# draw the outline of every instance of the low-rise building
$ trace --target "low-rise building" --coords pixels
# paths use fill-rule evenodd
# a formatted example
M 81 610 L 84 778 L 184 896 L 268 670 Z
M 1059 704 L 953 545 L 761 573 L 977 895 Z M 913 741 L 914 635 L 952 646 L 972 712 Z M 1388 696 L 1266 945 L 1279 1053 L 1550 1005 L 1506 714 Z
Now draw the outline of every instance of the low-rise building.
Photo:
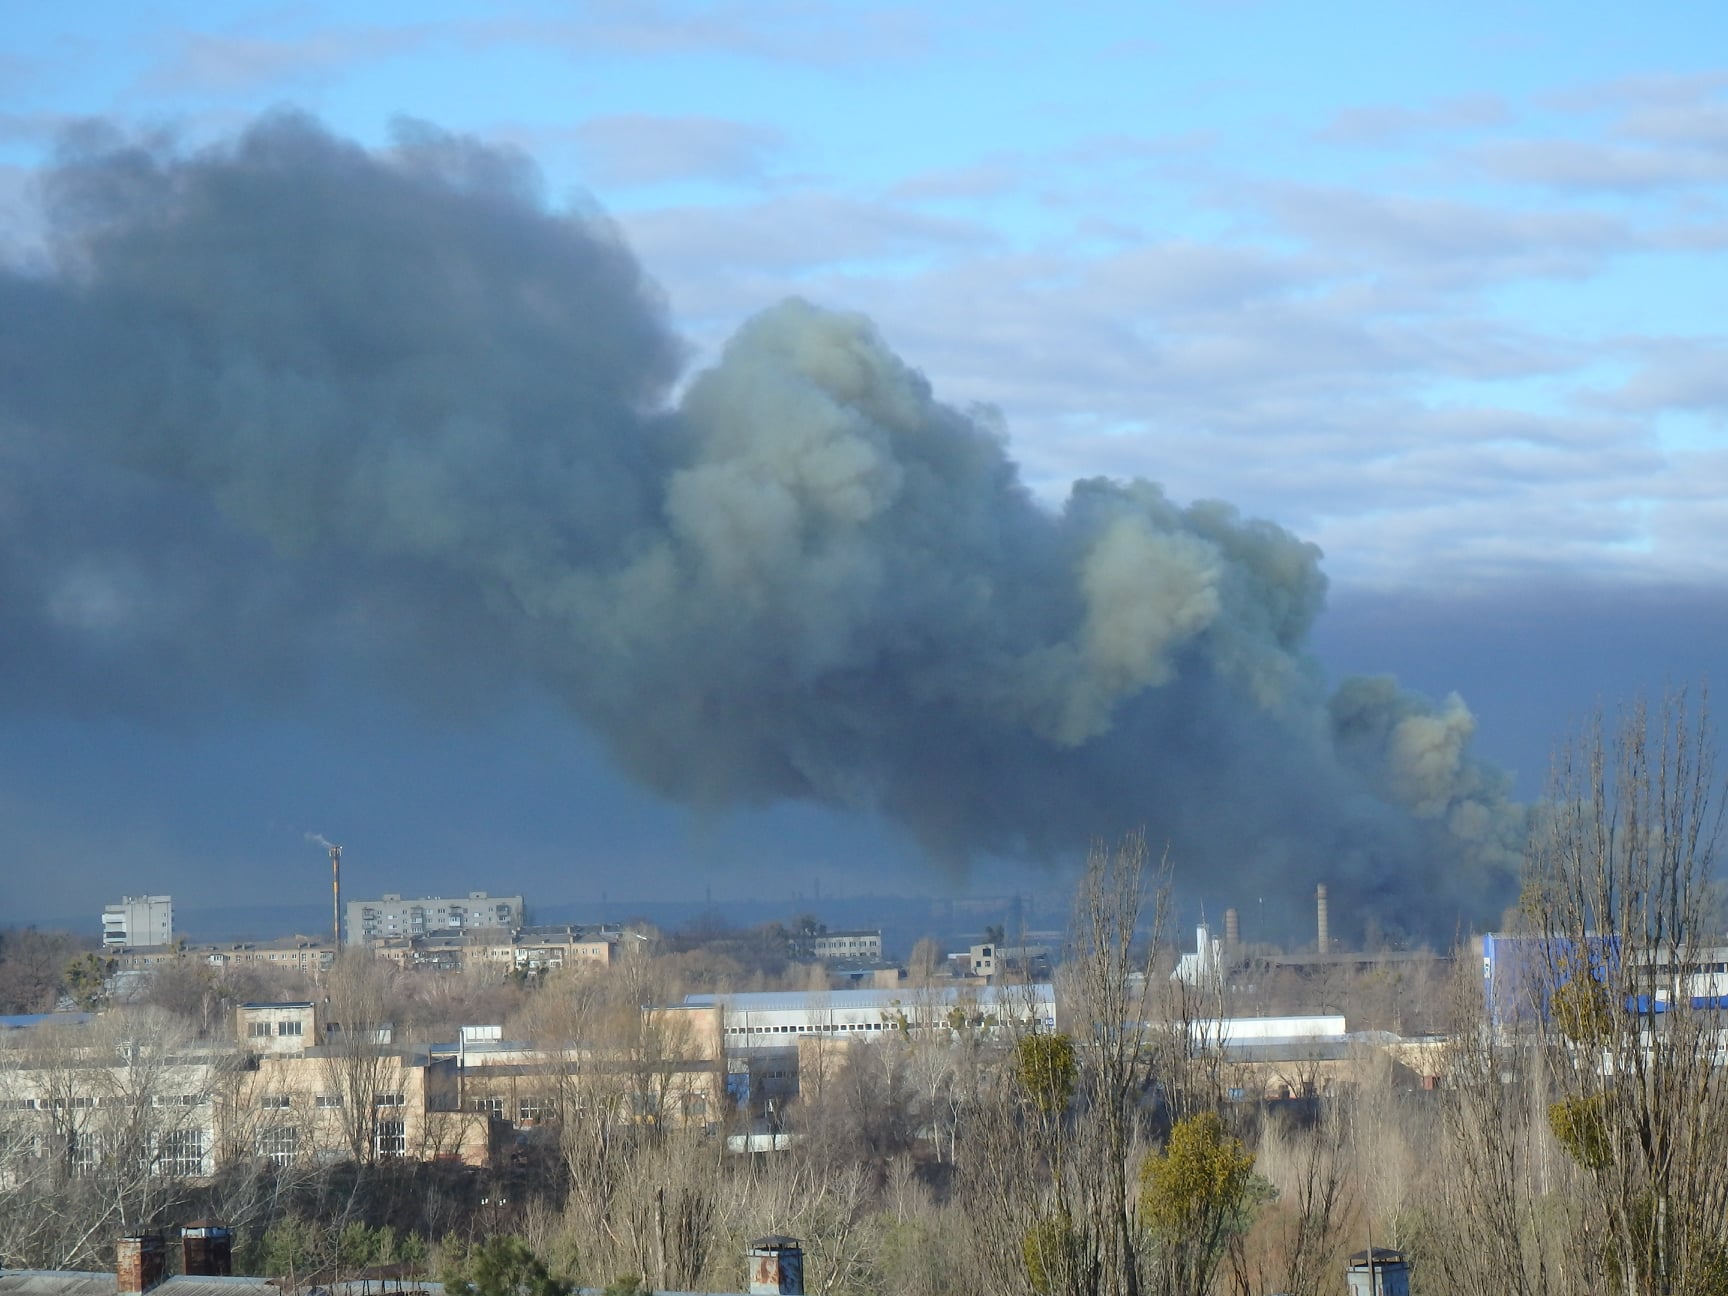
M 473 943 L 467 952 L 472 958 L 505 971 L 544 972 L 567 966 L 606 968 L 614 962 L 621 935 L 617 930 L 566 926 L 524 928 L 504 940 Z
M 866 930 L 830 931 L 820 932 L 811 938 L 811 953 L 816 960 L 824 962 L 845 962 L 876 963 L 882 959 L 882 934 L 879 928 Z
M 1055 990 L 1049 982 L 1023 986 L 993 987 L 932 987 L 925 989 L 855 989 L 795 992 L 763 992 L 688 995 L 683 1003 L 692 1007 L 720 1007 L 723 1013 L 721 1026 L 727 1051 L 781 1048 L 794 1049 L 799 1037 L 812 1035 L 867 1040 L 899 1031 L 959 1034 L 971 1029 L 993 1034 L 1013 1022 L 1026 1028 L 1055 1029 Z
M 1052 969 L 1048 947 L 1040 945 L 1007 945 L 997 942 L 973 944 L 964 958 L 967 974 L 993 985 L 997 979 L 1011 976 L 1019 980 L 1041 980 L 1049 977 Z

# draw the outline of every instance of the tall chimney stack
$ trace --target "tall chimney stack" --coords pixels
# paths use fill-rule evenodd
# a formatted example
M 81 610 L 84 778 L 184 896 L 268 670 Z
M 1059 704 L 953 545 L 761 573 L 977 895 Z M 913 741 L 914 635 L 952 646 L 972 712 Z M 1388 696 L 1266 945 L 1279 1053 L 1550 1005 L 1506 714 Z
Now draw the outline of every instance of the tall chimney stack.
M 1317 887 L 1316 900 L 1317 928 L 1317 942 L 1318 952 L 1323 955 L 1329 952 L 1330 945 L 1329 930 L 1328 895 L 1326 884 L 1321 884 Z
M 116 1246 L 116 1275 L 118 1296 L 141 1296 L 156 1287 L 164 1279 L 166 1254 L 162 1233 L 152 1231 L 129 1234 L 118 1239 Z
M 1224 938 L 1227 948 L 1232 950 L 1240 944 L 1239 916 L 1238 911 L 1234 907 L 1226 909 L 1224 916 Z

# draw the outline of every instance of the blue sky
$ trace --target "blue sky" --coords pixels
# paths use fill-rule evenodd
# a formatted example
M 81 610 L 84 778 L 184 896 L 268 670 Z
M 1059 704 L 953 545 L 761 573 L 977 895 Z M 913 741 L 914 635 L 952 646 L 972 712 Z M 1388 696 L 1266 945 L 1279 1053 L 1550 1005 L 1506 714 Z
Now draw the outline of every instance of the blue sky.
M 384 148 L 404 117 L 522 150 L 540 167 L 547 204 L 606 211 L 662 291 L 697 372 L 746 317 L 790 295 L 866 314 L 946 402 L 994 406 L 1028 483 L 1053 504 L 1077 477 L 1151 478 L 1178 500 L 1222 498 L 1322 546 L 1335 609 L 1316 639 L 1330 669 L 1389 671 L 1437 696 L 1458 688 L 1476 707 L 1480 750 L 1517 770 L 1525 796 L 1556 730 L 1597 701 L 1710 670 L 1728 564 L 1728 342 L 1718 316 L 1728 293 L 1728 16 L 1717 6 L 1185 4 L 733 4 L 398 5 L 242 4 L 8 5 L 0 31 L 0 239 L 15 264 L 44 255 L 33 184 L 61 131 L 87 118 L 214 143 L 278 106 L 308 110 L 338 134 Z M 155 870 L 178 886 L 201 874 L 171 863 L 187 830 L 198 854 L 256 864 L 288 849 L 334 795 L 291 775 L 309 763 L 344 769 L 339 707 L 241 728 L 37 715 L 0 758 L 30 827 L 9 839 L 14 859 L 53 859 L 100 891 Z M 707 858 L 746 888 L 780 868 L 774 843 L 856 838 L 837 858 L 901 849 L 851 821 L 694 820 L 630 789 L 588 750 L 558 755 L 596 836 L 572 899 L 610 869 L 617 886 Z M 486 728 L 423 742 L 409 712 L 377 720 L 370 768 L 410 749 L 449 805 L 473 760 L 495 761 L 541 724 L 530 704 Z M 453 830 L 401 791 L 365 830 L 423 862 Z M 532 797 L 518 811 L 494 786 L 467 813 L 546 823 L 505 837 L 518 856 L 556 857 L 570 829 Z M 0 901 L 25 915 L 62 913 L 84 884 L 0 882 Z M 1479 627 L 1458 653 L 1387 630 L 1397 607 L 1416 625 Z M 104 808 L 91 789 L 145 765 L 166 784 Z M 1536 647 L 1509 613 L 1552 604 L 1568 639 Z M 192 785 L 223 788 L 246 814 L 202 828 Z M 233 758 L 260 734 L 277 755 L 242 777 Z M 1619 633 L 1634 605 L 1644 638 Z M 888 872 L 919 875 L 909 851 Z

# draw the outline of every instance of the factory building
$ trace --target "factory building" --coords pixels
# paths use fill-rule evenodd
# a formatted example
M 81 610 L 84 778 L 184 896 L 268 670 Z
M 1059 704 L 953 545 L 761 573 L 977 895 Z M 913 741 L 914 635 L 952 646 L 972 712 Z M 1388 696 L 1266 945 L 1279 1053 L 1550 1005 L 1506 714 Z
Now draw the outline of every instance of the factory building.
M 169 945 L 172 941 L 173 925 L 172 897 L 167 895 L 124 896 L 120 903 L 105 906 L 102 916 L 102 943 L 105 948 Z
M 798 1038 L 810 1036 L 863 1040 L 878 1039 L 893 1031 L 959 1031 L 970 1028 L 992 1031 L 1012 1020 L 1027 1028 L 1055 1029 L 1054 987 L 1048 983 L 1011 987 L 943 987 L 926 990 L 876 989 L 688 995 L 683 1004 L 692 1007 L 721 1006 L 721 1029 L 727 1051 L 795 1048 Z

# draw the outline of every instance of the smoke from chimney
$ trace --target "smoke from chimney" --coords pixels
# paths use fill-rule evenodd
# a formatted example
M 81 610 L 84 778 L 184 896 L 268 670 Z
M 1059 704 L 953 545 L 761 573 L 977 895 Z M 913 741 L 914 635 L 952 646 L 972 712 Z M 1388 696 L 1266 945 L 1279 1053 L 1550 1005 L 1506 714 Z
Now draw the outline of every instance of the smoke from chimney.
M 522 158 L 419 126 L 374 154 L 297 115 L 277 115 L 204 152 L 95 134 L 71 140 L 44 182 L 56 260 L 47 271 L 0 271 L 0 318 L 31 323 L 0 332 L 0 425 L 20 507 L 0 513 L 0 588 L 21 643 L 43 661 L 103 662 L 109 644 L 144 692 L 177 666 L 267 695 L 307 667 L 307 608 L 338 608 L 343 646 L 413 665 L 392 673 L 427 696 L 466 696 L 526 679 L 562 701 L 635 779 L 665 796 L 707 809 L 799 799 L 885 815 L 946 865 L 997 855 L 1059 859 L 1142 823 L 1182 870 L 1229 870 L 1274 894 L 1323 863 L 1357 910 L 1420 889 L 1449 930 L 1456 908 L 1498 910 L 1516 866 L 1525 818 L 1502 775 L 1468 754 L 1474 720 L 1456 697 L 1437 707 L 1383 679 L 1349 679 L 1329 694 L 1306 641 L 1327 589 L 1316 546 L 1214 500 L 1180 506 L 1149 481 L 1080 480 L 1055 510 L 1032 499 L 993 418 L 944 405 L 864 318 L 789 300 L 751 319 L 674 403 L 682 350 L 634 259 L 601 217 L 548 211 Z

